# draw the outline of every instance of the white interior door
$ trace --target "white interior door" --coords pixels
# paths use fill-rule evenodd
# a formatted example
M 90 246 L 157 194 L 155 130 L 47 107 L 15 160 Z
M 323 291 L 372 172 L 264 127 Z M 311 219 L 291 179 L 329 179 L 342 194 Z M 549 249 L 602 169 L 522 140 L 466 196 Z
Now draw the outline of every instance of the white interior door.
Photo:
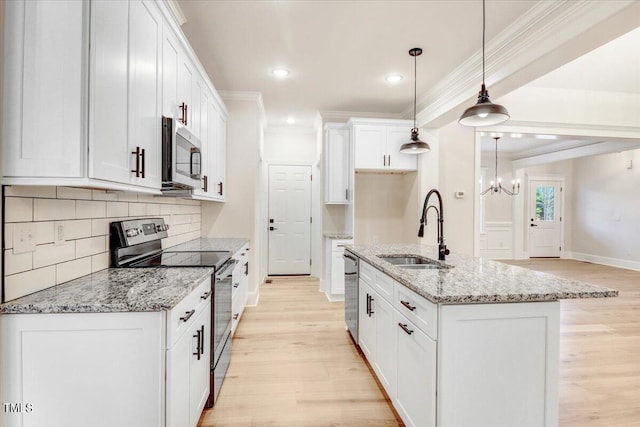
M 559 257 L 561 249 L 561 238 L 562 232 L 561 228 L 562 214 L 562 181 L 548 180 L 531 180 L 529 186 L 529 257 Z
M 271 165 L 269 169 L 269 191 L 268 200 L 269 220 L 268 275 L 305 275 L 310 274 L 311 260 L 311 240 L 310 236 L 311 228 L 311 166 Z

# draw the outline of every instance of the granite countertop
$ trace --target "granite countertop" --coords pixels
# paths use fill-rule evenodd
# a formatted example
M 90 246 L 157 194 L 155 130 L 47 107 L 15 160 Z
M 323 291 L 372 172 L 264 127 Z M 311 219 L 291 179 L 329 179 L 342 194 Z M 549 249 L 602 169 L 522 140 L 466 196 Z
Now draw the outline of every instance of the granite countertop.
M 172 268 L 161 267 L 157 268 L 111 268 L 64 283 L 8 302 L 0 305 L 0 314 L 67 313 L 145 312 L 162 311 L 171 309 L 214 272 L 213 267 L 178 267 Z M 250 241 L 245 238 L 199 238 L 165 249 L 178 252 L 195 251 L 228 251 L 235 253 Z
M 353 235 L 347 234 L 348 233 L 332 232 L 324 232 L 323 235 L 328 238 L 333 239 L 338 239 L 349 240 L 353 239 Z
M 181 252 L 202 251 L 229 251 L 234 253 L 241 249 L 245 244 L 249 243 L 249 239 L 243 238 L 199 238 L 167 248 L 164 250 Z
M 163 268 L 111 268 L 64 283 L 8 302 L 0 305 L 0 313 L 7 314 L 58 313 L 96 313 L 119 312 L 150 312 L 170 310 L 212 274 L 214 269 L 210 267 L 182 268 Z
M 547 273 L 539 272 L 486 259 L 471 257 L 453 253 L 447 257 L 444 263 L 452 268 L 417 270 L 409 270 L 400 268 L 380 259 L 377 255 L 419 255 L 434 260 L 438 259 L 438 248 L 434 246 L 427 246 L 416 244 L 382 244 L 378 245 L 345 245 L 346 249 L 390 276 L 398 282 L 434 303 L 447 304 L 552 301 L 560 299 L 616 297 L 619 291 L 579 281 L 566 279 Z

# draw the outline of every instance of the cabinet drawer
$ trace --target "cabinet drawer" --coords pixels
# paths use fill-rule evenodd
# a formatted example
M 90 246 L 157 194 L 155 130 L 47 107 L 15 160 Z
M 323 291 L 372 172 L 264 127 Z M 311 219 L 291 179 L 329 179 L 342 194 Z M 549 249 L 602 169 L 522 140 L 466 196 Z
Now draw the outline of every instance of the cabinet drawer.
M 332 239 L 331 242 L 331 248 L 332 252 L 336 251 L 339 252 L 343 252 L 344 248 L 344 245 L 348 245 L 353 244 L 353 239 Z
M 417 326 L 421 330 L 434 340 L 437 339 L 437 305 L 428 301 L 423 297 L 417 294 L 403 285 L 396 282 L 394 292 L 394 308 Z
M 189 327 L 210 300 L 211 294 L 211 278 L 207 278 L 193 291 L 172 309 L 167 315 L 167 348 L 171 348 L 173 345 Z
M 360 270 L 360 278 L 364 280 L 371 288 L 377 292 L 390 303 L 393 303 L 394 280 L 390 277 L 364 261 L 360 260 L 359 268 Z

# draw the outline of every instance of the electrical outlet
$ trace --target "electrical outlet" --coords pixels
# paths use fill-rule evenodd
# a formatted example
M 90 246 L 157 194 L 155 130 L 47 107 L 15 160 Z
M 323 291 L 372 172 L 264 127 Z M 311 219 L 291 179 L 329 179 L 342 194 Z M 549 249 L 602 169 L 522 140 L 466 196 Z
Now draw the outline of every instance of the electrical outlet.
M 36 248 L 36 237 L 35 239 L 36 230 L 35 223 L 18 223 L 14 225 L 13 236 L 13 253 L 18 254 L 30 252 L 34 252 Z
M 59 246 L 64 244 L 65 242 L 65 238 L 64 225 L 61 223 L 55 223 L 54 234 L 54 246 Z

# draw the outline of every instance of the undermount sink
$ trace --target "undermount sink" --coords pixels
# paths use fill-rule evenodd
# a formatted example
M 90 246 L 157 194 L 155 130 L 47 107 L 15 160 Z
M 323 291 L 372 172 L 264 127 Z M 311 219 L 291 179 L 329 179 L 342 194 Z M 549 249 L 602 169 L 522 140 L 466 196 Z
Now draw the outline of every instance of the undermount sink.
M 399 268 L 415 270 L 424 269 L 447 269 L 452 267 L 448 265 L 443 264 L 431 259 L 419 256 L 404 256 L 382 255 L 379 258 Z

